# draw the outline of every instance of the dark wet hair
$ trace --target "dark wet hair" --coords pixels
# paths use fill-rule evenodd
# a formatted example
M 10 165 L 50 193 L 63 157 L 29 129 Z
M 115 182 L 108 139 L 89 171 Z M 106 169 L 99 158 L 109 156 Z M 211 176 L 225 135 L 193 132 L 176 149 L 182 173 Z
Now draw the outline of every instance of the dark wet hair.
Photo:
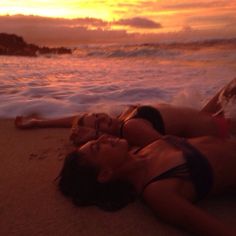
M 135 200 L 136 194 L 132 185 L 124 181 L 119 180 L 106 183 L 99 183 L 97 180 L 98 169 L 94 167 L 89 165 L 83 161 L 83 154 L 78 151 L 74 151 L 66 156 L 62 169 L 58 177 L 58 182 L 59 190 L 66 196 L 72 199 L 73 203 L 78 206 L 86 206 L 95 205 L 102 209 L 106 211 L 115 211 L 121 209 L 129 203 Z

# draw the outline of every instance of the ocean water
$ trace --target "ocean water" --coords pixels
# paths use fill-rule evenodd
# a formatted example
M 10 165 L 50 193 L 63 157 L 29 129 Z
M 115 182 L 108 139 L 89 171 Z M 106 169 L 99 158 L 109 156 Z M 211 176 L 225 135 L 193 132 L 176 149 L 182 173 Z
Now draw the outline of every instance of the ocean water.
M 206 101 L 222 87 L 236 76 L 236 46 L 231 44 L 227 45 L 212 46 L 202 45 L 180 46 L 163 47 L 147 44 L 145 45 L 94 45 L 80 46 L 70 55 L 51 55 L 32 57 L 0 56 L 0 118 L 14 117 L 18 115 L 26 115 L 36 114 L 46 117 L 55 117 L 66 116 L 85 111 L 102 111 L 117 114 L 126 106 L 132 104 L 140 104 L 169 103 L 177 105 L 194 107 L 200 109 Z

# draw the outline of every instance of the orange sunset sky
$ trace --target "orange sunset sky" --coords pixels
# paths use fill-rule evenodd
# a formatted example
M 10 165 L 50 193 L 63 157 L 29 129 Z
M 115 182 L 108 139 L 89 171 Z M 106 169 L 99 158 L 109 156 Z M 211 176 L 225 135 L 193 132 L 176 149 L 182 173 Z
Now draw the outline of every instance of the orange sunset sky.
M 154 1 L 140 0 L 52 0 L 0 0 L 0 32 L 14 33 L 24 37 L 27 42 L 45 45 L 56 45 L 75 46 L 81 43 L 129 43 L 175 41 L 183 41 L 208 39 L 217 38 L 231 38 L 236 37 L 236 0 L 158 0 Z

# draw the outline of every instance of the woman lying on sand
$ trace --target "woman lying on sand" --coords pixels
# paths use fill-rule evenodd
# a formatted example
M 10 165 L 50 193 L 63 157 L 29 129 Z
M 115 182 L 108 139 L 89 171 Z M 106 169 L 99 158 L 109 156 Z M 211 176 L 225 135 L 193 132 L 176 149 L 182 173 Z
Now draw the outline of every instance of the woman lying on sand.
M 146 146 L 136 149 L 130 149 L 126 140 L 104 135 L 96 140 L 90 141 L 74 151 L 67 156 L 62 169 L 58 178 L 59 189 L 63 194 L 72 199 L 75 204 L 79 206 L 83 206 L 96 205 L 104 210 L 113 211 L 118 210 L 139 197 L 162 219 L 195 235 L 220 236 L 236 236 L 236 230 L 227 226 L 194 204 L 198 201 L 207 197 L 225 192 L 236 188 L 236 141 L 229 139 L 225 140 L 214 137 L 202 137 L 187 139 L 170 136 L 159 137 L 159 139 Z
M 226 100 L 236 95 L 236 78 L 224 88 L 200 111 L 194 109 L 183 107 L 175 107 L 170 105 L 140 106 L 132 106 L 118 117 L 112 117 L 104 113 L 89 113 L 82 115 L 53 120 L 41 119 L 24 119 L 21 117 L 17 117 L 15 121 L 16 127 L 21 128 L 46 127 L 73 127 L 71 137 L 73 143 L 79 145 L 95 138 L 105 133 L 113 135 L 127 139 L 130 145 L 139 146 L 145 145 L 157 139 L 162 135 L 168 134 L 183 137 L 195 137 L 207 135 L 217 136 L 223 138 L 229 137 L 229 131 L 230 129 L 232 134 L 236 134 L 236 121 L 224 118 L 223 114 L 215 116 L 211 113 L 222 112 L 222 107 L 218 104 L 220 99 L 224 98 Z

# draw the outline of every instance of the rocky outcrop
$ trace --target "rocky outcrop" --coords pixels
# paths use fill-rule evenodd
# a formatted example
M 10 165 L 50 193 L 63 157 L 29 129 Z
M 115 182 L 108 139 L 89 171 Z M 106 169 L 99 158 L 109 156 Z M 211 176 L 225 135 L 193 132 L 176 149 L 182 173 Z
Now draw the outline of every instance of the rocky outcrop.
M 42 54 L 71 54 L 73 50 L 64 47 L 54 48 L 44 47 L 40 47 L 36 45 L 26 43 L 22 37 L 12 34 L 0 33 L 0 55 L 6 55 L 27 56 L 36 56 Z

